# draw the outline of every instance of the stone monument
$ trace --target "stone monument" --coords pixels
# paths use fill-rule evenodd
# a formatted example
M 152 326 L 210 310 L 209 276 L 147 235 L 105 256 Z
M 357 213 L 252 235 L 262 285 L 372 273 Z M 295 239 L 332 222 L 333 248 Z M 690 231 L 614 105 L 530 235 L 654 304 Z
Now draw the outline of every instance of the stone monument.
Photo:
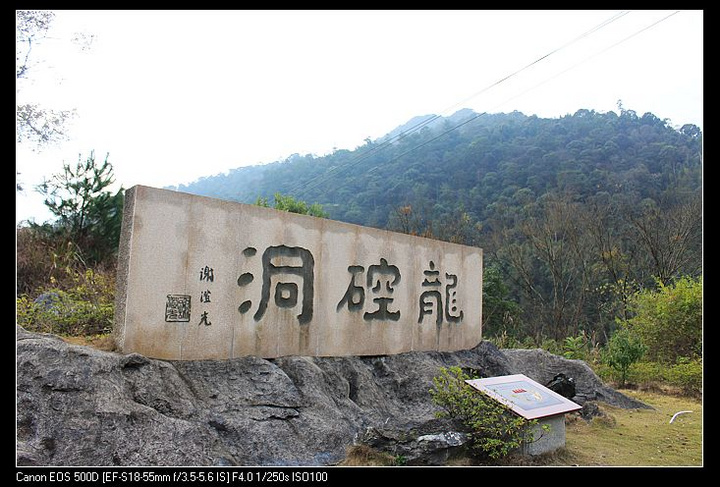
M 481 340 L 482 280 L 483 253 L 476 248 L 245 204 L 143 186 L 135 186 L 126 191 L 120 247 L 114 334 L 119 348 L 127 353 L 136 352 L 154 358 L 177 360 L 223 359 L 252 355 L 268 358 L 292 355 L 324 356 L 381 355 L 417 350 L 460 350 L 475 347 Z

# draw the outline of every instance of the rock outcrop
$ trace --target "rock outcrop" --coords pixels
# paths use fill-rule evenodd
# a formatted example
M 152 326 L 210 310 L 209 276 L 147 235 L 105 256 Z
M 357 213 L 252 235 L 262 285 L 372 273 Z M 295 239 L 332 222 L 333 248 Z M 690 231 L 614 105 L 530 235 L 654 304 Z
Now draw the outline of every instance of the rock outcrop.
M 141 355 L 106 352 L 85 346 L 71 345 L 52 335 L 30 333 L 17 327 L 17 461 L 18 465 L 113 466 L 332 465 L 344 459 L 346 448 L 372 432 L 418 432 L 418 438 L 409 439 L 405 433 L 402 445 L 419 444 L 423 456 L 402 450 L 411 463 L 431 463 L 445 456 L 436 449 L 458 446 L 458 434 L 433 416 L 436 410 L 428 392 L 440 367 L 459 366 L 490 376 L 523 373 L 541 383 L 558 371 L 574 378 L 582 400 L 601 400 L 628 408 L 632 400 L 604 386 L 583 362 L 548 357 L 543 351 L 528 351 L 526 357 L 516 351 L 501 351 L 487 341 L 470 350 L 454 352 L 412 352 L 389 356 L 347 357 L 285 357 L 269 360 L 253 357 L 219 361 L 167 361 L 151 359 Z M 441 445 L 433 450 L 428 445 Z

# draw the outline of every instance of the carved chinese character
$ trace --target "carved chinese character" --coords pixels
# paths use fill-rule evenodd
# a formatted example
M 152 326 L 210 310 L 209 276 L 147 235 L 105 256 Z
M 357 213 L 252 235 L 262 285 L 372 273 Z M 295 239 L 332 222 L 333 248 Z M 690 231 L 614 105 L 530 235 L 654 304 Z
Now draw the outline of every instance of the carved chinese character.
M 206 266 L 200 270 L 200 281 L 204 280 L 209 282 L 213 282 L 214 280 L 214 269 L 207 266 Z
M 445 286 L 445 302 L 443 307 L 443 295 L 440 290 L 443 284 L 439 281 L 440 271 L 436 270 L 434 262 L 430 261 L 428 270 L 423 271 L 425 277 L 422 283 L 422 287 L 429 288 L 420 295 L 419 302 L 420 309 L 418 323 L 422 323 L 425 315 L 435 313 L 435 321 L 437 326 L 441 325 L 444 319 L 449 323 L 458 323 L 462 321 L 464 314 L 461 310 L 458 315 L 457 297 L 457 275 L 446 273 L 444 277 L 451 282 Z
M 446 286 L 445 317 L 448 322 L 453 323 L 458 323 L 462 321 L 464 313 L 461 309 L 458 314 L 450 314 L 458 312 L 457 301 L 457 293 L 456 289 L 458 279 L 457 275 L 446 273 L 446 279 L 452 280 L 452 284 L 447 284 Z
M 268 247 L 262 255 L 262 263 L 263 273 L 262 280 L 261 299 L 257 310 L 254 316 L 255 321 L 260 321 L 263 317 L 271 300 L 271 289 L 273 293 L 273 301 L 279 308 L 292 308 L 300 304 L 301 311 L 297 316 L 300 325 L 311 321 L 313 314 L 314 282 L 314 258 L 309 250 L 299 247 L 290 247 L 281 245 Z M 254 277 L 251 273 L 244 273 L 238 279 L 238 286 L 244 286 L 253 281 Z M 252 305 L 252 301 L 248 300 L 242 303 L 238 309 L 242 313 L 249 311 Z M 255 254 L 246 250 L 244 255 Z M 297 283 L 301 280 L 301 288 Z M 300 291 L 303 295 L 300 301 Z
M 364 305 L 365 295 L 365 291 L 362 285 L 358 285 L 355 279 L 356 275 L 362 274 L 365 270 L 363 266 L 353 265 L 348 266 L 348 270 L 351 274 L 351 279 L 345 294 L 335 309 L 339 311 L 342 306 L 347 303 L 348 309 L 351 311 L 358 311 L 362 309 Z
M 441 325 L 443 317 L 443 311 L 442 294 L 437 288 L 441 287 L 439 280 L 439 271 L 435 270 L 434 261 L 429 261 L 429 269 L 422 272 L 426 276 L 421 285 L 423 287 L 428 287 L 432 288 L 425 291 L 420 295 L 420 311 L 418 323 L 422 323 L 425 315 L 433 313 L 432 302 L 428 299 L 434 299 L 435 303 L 436 324 Z
M 199 324 L 198 322 L 198 326 L 204 324 L 205 326 L 209 326 L 213 323 L 211 323 L 208 318 L 208 313 L 207 311 L 203 311 L 201 315 L 201 318 Z
M 391 311 L 389 307 L 394 300 L 392 296 L 396 285 L 400 282 L 401 276 L 397 266 L 389 265 L 386 259 L 380 258 L 380 265 L 373 265 L 369 266 L 366 278 L 366 285 L 368 289 L 375 297 L 371 300 L 378 305 L 374 312 L 364 312 L 363 317 L 366 321 L 374 320 L 383 320 L 398 321 L 400 317 L 400 311 Z M 336 307 L 337 312 L 346 304 L 349 311 L 359 311 L 364 308 L 365 298 L 365 289 L 362 285 L 362 274 L 365 270 L 364 266 L 352 265 L 348 267 L 351 277 L 348 287 L 344 295 Z
M 400 311 L 390 312 L 388 306 L 395 300 L 389 296 L 394 292 L 394 286 L 400 282 L 401 276 L 397 267 L 393 265 L 388 265 L 386 259 L 381 258 L 381 265 L 369 265 L 367 276 L 367 286 L 376 294 L 381 296 L 373 299 L 374 303 L 378 304 L 378 309 L 372 313 L 364 312 L 364 319 L 369 320 L 376 319 L 385 320 L 398 321 L 400 317 Z

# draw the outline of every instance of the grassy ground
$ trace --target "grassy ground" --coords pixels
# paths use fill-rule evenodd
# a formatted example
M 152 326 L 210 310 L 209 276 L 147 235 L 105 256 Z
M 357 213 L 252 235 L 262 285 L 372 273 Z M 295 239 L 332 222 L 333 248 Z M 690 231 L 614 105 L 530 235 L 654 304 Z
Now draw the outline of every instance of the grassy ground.
M 606 416 L 599 416 L 588 422 L 578 416 L 570 415 L 566 416 L 566 447 L 557 451 L 536 457 L 513 457 L 504 459 L 500 464 L 510 466 L 568 466 L 653 467 L 668 466 L 703 467 L 703 414 L 701 400 L 666 393 L 621 389 L 623 393 L 653 407 L 655 409 L 624 409 L 611 407 L 600 403 L 600 407 Z M 679 416 L 670 424 L 673 415 L 680 411 L 693 411 Z M 461 461 L 461 465 L 473 465 L 466 460 Z
M 622 393 L 635 398 L 655 409 L 621 409 L 599 404 L 605 416 L 599 416 L 588 422 L 578 416 L 568 415 L 566 419 L 566 447 L 554 452 L 534 457 L 514 455 L 491 463 L 481 463 L 469 458 L 453 459 L 448 465 L 458 466 L 492 465 L 499 466 L 588 466 L 631 467 L 642 466 L 653 467 L 666 466 L 703 467 L 703 421 L 702 404 L 700 400 L 666 393 L 622 389 Z M 350 452 L 343 465 L 395 465 L 394 460 L 390 455 L 364 447 Z M 679 416 L 671 423 L 672 415 L 680 411 L 693 411 Z
M 607 406 L 603 407 L 610 420 L 595 419 L 589 423 L 581 419 L 568 421 L 566 425 L 566 447 L 563 453 L 565 463 L 553 463 L 587 466 L 601 465 L 610 466 L 703 466 L 703 412 L 700 400 L 654 392 L 620 390 L 625 394 L 652 406 L 653 410 L 625 410 Z M 693 411 L 679 416 L 670 424 L 673 415 L 680 411 Z

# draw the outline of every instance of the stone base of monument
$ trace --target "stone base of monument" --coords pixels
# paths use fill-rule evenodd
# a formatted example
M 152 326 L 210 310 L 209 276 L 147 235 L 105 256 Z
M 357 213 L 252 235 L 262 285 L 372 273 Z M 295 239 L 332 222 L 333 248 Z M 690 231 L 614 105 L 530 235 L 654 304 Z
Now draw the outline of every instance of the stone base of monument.
M 538 455 L 556 450 L 565 446 L 565 413 L 581 410 L 581 406 L 522 374 L 515 374 L 466 381 L 469 385 L 508 407 L 515 413 L 528 420 L 535 420 L 536 424 L 532 426 L 532 439 L 523 443 L 520 449 L 521 453 L 529 455 Z
M 532 426 L 532 439 L 523 443 L 520 449 L 520 453 L 526 455 L 534 456 L 552 452 L 565 446 L 566 433 L 565 426 L 565 413 L 537 419 L 537 423 Z

